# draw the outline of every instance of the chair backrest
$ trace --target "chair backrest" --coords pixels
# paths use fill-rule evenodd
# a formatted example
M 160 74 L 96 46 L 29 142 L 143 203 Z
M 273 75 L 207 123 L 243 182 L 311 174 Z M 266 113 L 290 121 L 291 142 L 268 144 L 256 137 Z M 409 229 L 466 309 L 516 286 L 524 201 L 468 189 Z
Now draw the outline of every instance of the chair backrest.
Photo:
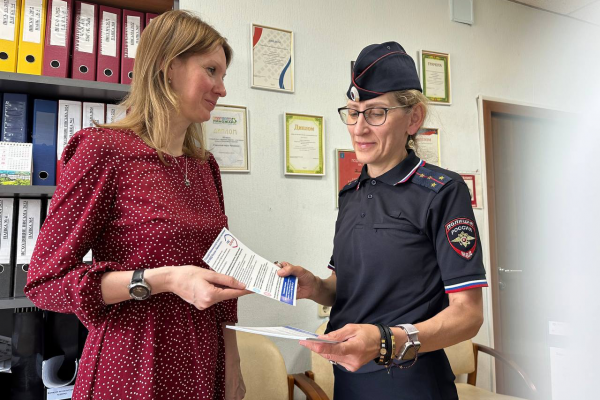
M 330 399 L 333 399 L 333 391 L 334 383 L 333 366 L 325 359 L 316 353 L 311 352 L 311 370 L 313 371 L 316 383 L 320 386 Z M 323 334 L 327 325 L 327 320 L 316 330 L 316 334 Z
M 269 339 L 264 336 L 237 331 L 237 337 L 238 347 L 241 360 L 241 367 L 245 385 L 246 385 L 246 395 L 245 400 L 284 400 L 289 398 L 287 371 L 283 358 L 277 346 Z
M 453 372 L 455 376 L 472 373 L 475 369 L 475 357 L 473 349 L 473 344 L 471 340 L 467 340 L 444 349 L 449 360 Z

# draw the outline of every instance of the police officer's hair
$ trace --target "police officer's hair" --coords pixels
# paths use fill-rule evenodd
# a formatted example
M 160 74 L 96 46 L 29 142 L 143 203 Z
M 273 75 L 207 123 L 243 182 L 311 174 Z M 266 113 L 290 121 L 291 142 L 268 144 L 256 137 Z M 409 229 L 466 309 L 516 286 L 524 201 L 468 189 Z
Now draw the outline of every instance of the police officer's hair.
M 427 97 L 417 90 L 412 89 L 408 90 L 398 91 L 392 92 L 395 98 L 399 105 L 404 106 L 410 106 L 405 109 L 406 113 L 410 112 L 416 104 L 422 104 L 424 117 L 422 121 L 425 121 L 427 117 L 429 106 L 429 101 Z M 406 150 L 412 149 L 417 153 L 418 151 L 416 142 L 414 140 L 412 146 L 408 146 L 413 136 L 409 136 L 405 145 Z

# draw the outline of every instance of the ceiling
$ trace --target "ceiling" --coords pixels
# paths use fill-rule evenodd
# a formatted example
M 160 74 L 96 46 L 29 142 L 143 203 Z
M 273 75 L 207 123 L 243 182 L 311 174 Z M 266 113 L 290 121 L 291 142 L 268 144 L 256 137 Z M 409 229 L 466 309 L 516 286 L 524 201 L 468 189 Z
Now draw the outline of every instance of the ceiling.
M 554 13 L 563 15 L 600 26 L 600 0 L 508 0 L 510 1 L 539 9 L 545 10 Z

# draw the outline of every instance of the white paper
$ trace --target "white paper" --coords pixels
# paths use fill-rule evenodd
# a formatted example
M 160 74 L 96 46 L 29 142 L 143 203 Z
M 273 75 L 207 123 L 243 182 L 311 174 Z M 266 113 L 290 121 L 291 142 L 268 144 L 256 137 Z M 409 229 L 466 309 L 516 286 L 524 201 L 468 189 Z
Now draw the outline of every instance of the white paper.
M 116 38 L 117 34 L 117 14 L 111 13 L 112 12 L 103 11 L 102 19 L 101 24 L 101 31 L 100 52 L 102 55 L 116 57 L 117 46 L 117 42 Z
M 95 6 L 89 4 L 81 3 L 81 9 L 78 22 L 77 37 L 76 44 L 77 42 L 77 50 L 81 52 L 93 53 L 95 26 L 94 27 L 95 19 Z
M 42 0 L 25 0 L 24 15 L 21 17 L 24 18 L 23 31 L 22 37 L 25 42 L 37 43 L 37 44 L 41 43 L 41 30 L 42 8 Z
M 46 398 L 46 400 L 58 400 L 71 399 L 72 397 L 72 393 L 74 388 L 74 384 L 70 386 L 61 387 L 57 388 L 47 389 Z
M 68 380 L 63 380 L 58 377 L 58 372 L 64 361 L 64 355 L 60 355 L 51 358 L 47 360 L 42 361 L 42 380 L 44 384 L 47 388 L 56 388 L 63 387 L 68 385 L 74 381 L 77 374 L 78 366 L 78 360 L 75 360 L 75 368 L 73 376 Z
M 13 211 L 14 199 L 10 198 L 0 198 L 0 264 L 10 264 L 11 245 L 13 221 Z M 0 349 L 0 360 L 2 357 Z
M 568 388 L 572 385 L 572 381 L 570 378 L 570 372 L 572 371 L 573 365 L 569 359 L 569 355 L 566 349 L 560 348 L 550 347 L 550 358 L 551 380 L 551 384 L 552 400 L 571 400 L 573 397 Z
M 317 334 L 297 328 L 289 326 L 273 327 L 252 327 L 230 326 L 228 324 L 227 328 L 244 332 L 287 339 L 298 340 L 307 340 L 316 342 L 329 343 L 333 344 L 341 342 L 335 341 L 319 339 Z
M 125 56 L 128 58 L 135 58 L 136 53 L 138 45 L 140 40 L 141 34 L 141 21 L 140 17 L 128 15 L 127 17 L 126 36 L 126 52 Z
M 17 22 L 16 19 L 16 0 L 2 0 L 0 3 L 0 39 L 11 41 L 15 41 L 15 27 Z
M 296 306 L 297 280 L 295 276 L 281 277 L 277 275 L 278 266 L 253 252 L 227 230 L 224 227 L 205 255 L 203 261 L 211 268 L 217 272 L 233 277 L 246 285 L 248 290 L 278 301 Z
M 55 46 L 59 46 L 66 47 L 66 35 L 68 27 L 67 25 L 68 21 L 68 9 L 67 2 L 62 0 L 54 0 L 52 4 L 52 8 L 51 10 L 52 14 L 51 18 L 52 24 L 51 28 L 50 44 Z
M 82 103 L 77 101 L 59 100 L 58 109 L 58 124 L 57 147 L 57 160 L 60 160 L 64 149 L 75 132 L 81 130 L 82 123 Z
M 100 124 L 105 124 L 105 105 L 102 103 L 97 103 L 83 102 L 83 115 L 82 128 L 95 127 L 94 121 Z
M 27 199 L 21 199 L 19 205 L 19 215 L 18 213 L 19 222 L 17 240 L 17 264 L 29 264 L 39 233 L 40 227 L 40 222 L 41 200 Z
M 126 115 L 126 108 L 123 106 L 111 104 L 107 104 L 106 107 L 106 119 L 107 123 L 112 123 L 117 122 L 124 118 Z

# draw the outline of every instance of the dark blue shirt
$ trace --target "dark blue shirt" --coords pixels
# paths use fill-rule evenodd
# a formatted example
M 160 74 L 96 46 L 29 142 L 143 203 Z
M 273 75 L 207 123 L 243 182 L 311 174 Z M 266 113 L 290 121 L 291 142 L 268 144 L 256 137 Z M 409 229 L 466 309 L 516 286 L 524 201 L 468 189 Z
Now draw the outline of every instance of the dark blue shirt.
M 328 331 L 339 329 L 349 323 L 381 323 L 390 326 L 406 323 L 414 324 L 431 318 L 447 307 L 447 293 L 487 286 L 479 236 L 472 209 L 468 187 L 458 174 L 423 162 L 410 150 L 408 155 L 400 164 L 377 178 L 370 178 L 365 165 L 359 178 L 342 189 L 339 196 L 339 212 L 336 224 L 333 255 L 329 267 L 335 271 L 337 278 L 336 300 L 332 308 Z

